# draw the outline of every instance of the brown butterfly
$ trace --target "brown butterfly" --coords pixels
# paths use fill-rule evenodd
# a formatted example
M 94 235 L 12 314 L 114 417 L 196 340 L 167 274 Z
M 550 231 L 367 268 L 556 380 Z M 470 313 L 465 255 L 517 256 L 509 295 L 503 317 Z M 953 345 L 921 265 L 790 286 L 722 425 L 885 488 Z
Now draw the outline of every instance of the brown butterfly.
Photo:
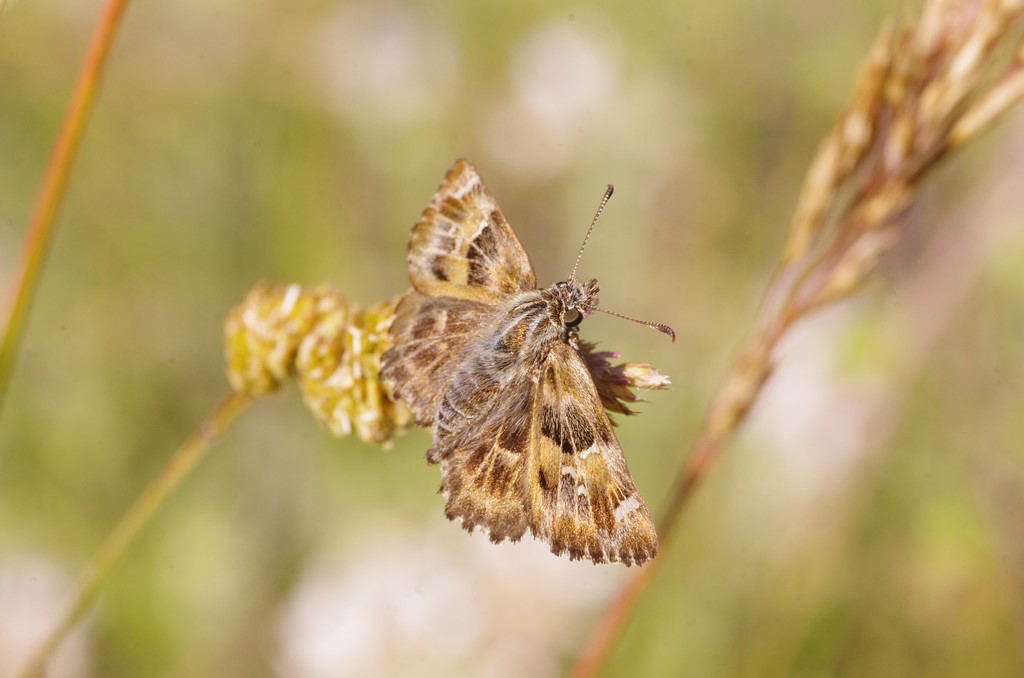
M 568 552 L 570 558 L 640 564 L 654 557 L 658 539 L 647 507 L 634 484 L 576 333 L 582 320 L 597 307 L 598 281 L 577 282 L 574 277 L 539 290 L 530 260 L 471 162 L 458 160 L 412 231 L 407 257 L 412 288 L 399 304 L 392 330 L 393 346 L 383 357 L 382 377 L 391 391 L 412 408 L 418 424 L 433 427 L 433 444 L 426 456 L 431 463 L 441 463 L 447 518 L 460 519 L 467 530 L 483 528 L 494 542 L 519 539 L 527 530 L 549 542 L 555 555 Z M 643 323 L 674 336 L 668 326 Z M 609 185 L 594 222 L 612 193 Z

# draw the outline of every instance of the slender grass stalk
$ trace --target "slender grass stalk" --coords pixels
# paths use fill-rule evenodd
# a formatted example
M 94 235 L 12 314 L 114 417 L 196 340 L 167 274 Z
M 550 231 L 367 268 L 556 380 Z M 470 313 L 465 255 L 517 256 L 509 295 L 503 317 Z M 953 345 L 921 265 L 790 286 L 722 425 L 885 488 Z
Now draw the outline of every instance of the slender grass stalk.
M 128 0 L 108 0 L 94 31 L 88 50 L 80 68 L 49 164 L 32 215 L 18 261 L 16 274 L 0 319 L 0 408 L 1 412 L 22 335 L 26 328 L 26 321 L 47 249 L 52 238 L 54 219 L 65 189 L 95 98 L 115 33 Z
M 768 359 L 774 347 L 795 319 L 793 315 L 783 314 L 774 332 L 757 336 L 738 356 L 716 395 L 699 437 L 693 446 L 688 460 L 679 475 L 668 505 L 663 511 L 658 524 L 661 554 L 667 552 L 685 508 L 753 403 L 770 371 Z M 633 610 L 664 560 L 660 556 L 639 570 L 618 593 L 609 605 L 570 672 L 571 678 L 585 678 L 597 675 L 621 636 Z M 779 267 L 762 302 L 762 308 L 766 308 L 786 279 L 787 267 Z M 752 381 L 750 375 L 760 375 Z
M 77 594 L 63 616 L 45 639 L 22 673 L 23 678 L 39 678 L 45 675 L 46 665 L 63 640 L 91 607 L 101 587 L 136 539 L 168 497 L 194 469 L 221 433 L 251 401 L 247 395 L 232 392 L 201 425 L 196 433 L 175 452 L 162 470 L 124 515 L 94 557 L 79 583 Z
M 74 600 L 41 644 L 22 674 L 23 678 L 40 678 L 61 642 L 89 610 L 107 578 L 168 497 L 193 470 L 223 430 L 254 398 L 280 390 L 290 378 L 296 378 L 314 416 L 339 436 L 354 434 L 366 442 L 388 446 L 392 435 L 411 424 L 411 414 L 406 407 L 383 396 L 379 376 L 381 354 L 391 345 L 387 335 L 398 299 L 388 299 L 365 310 L 326 287 L 304 290 L 298 285 L 275 287 L 259 284 L 227 315 L 224 328 L 226 369 L 233 391 L 169 460 L 165 467 L 131 506 L 97 552 L 81 580 Z
M 818 308 L 839 302 L 858 292 L 871 277 L 881 255 L 898 240 L 902 216 L 919 191 L 921 182 L 945 157 L 979 135 L 1024 98 L 1024 53 L 1022 31 L 1024 4 L 1021 0 L 978 0 L 960 4 L 944 0 L 927 1 L 920 21 L 891 22 L 884 26 L 858 76 L 852 101 L 821 145 L 811 165 L 791 225 L 790 236 L 752 325 L 754 329 L 734 360 L 711 405 L 658 526 L 664 554 L 688 503 L 745 419 L 775 367 L 775 349 L 794 324 Z M 610 656 L 662 561 L 660 557 L 637 572 L 606 609 L 571 671 L 573 678 L 595 677 Z M 1007 47 L 1013 57 L 1006 63 Z

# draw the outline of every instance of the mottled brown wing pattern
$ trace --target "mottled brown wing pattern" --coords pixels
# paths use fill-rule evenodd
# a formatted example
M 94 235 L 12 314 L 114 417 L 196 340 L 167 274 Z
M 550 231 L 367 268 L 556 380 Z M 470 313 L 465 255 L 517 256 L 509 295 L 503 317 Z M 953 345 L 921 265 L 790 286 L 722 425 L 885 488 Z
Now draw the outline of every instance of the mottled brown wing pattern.
M 428 461 L 441 464 L 442 476 L 441 491 L 446 500 L 445 515 L 452 520 L 460 520 L 464 528 L 470 531 L 479 528 L 485 531 L 493 542 L 520 539 L 530 525 L 528 472 L 533 385 L 527 376 L 522 382 L 511 384 L 508 389 L 511 398 L 490 398 L 487 408 L 467 425 L 446 435 L 435 435 L 435 444 L 428 453 Z M 494 381 L 481 385 L 485 391 L 494 387 Z
M 492 541 L 518 540 L 528 527 L 534 535 L 549 542 L 555 554 L 567 553 L 571 559 L 591 558 L 594 562 L 642 563 L 654 557 L 658 543 L 651 517 L 631 478 L 626 463 L 585 362 L 575 348 L 557 339 L 547 344 L 546 359 L 528 370 L 517 369 L 515 362 L 501 368 L 500 339 L 484 350 L 473 351 L 442 396 L 435 424 L 435 444 L 428 454 L 430 462 L 441 462 L 447 517 L 461 520 L 466 529 L 484 528 Z
M 657 550 L 657 537 L 651 516 L 629 473 L 624 456 L 585 362 L 574 347 L 558 341 L 551 343 L 547 359 L 541 369 L 534 404 L 531 450 L 530 504 L 532 511 L 531 527 L 535 535 L 550 542 L 553 552 L 559 554 L 567 552 L 572 559 L 589 558 L 595 562 L 618 561 L 628 564 L 640 564 L 654 557 Z
M 441 465 L 447 516 L 469 529 L 485 529 L 493 541 L 518 540 L 527 530 L 550 543 L 553 552 L 600 562 L 643 563 L 656 555 L 657 539 L 648 509 L 636 489 L 578 341 L 576 326 L 597 304 L 597 281 L 576 282 L 574 278 L 539 291 L 528 257 L 471 163 L 461 159 L 450 171 L 413 232 L 407 256 L 413 288 L 399 304 L 391 331 L 394 346 L 383 355 L 382 378 L 396 396 L 409 404 L 421 426 L 432 426 L 434 442 L 427 459 Z
M 427 296 L 441 296 L 495 302 L 510 294 L 536 288 L 536 277 L 528 257 L 494 199 L 487 190 L 473 165 L 468 160 L 459 160 L 448 173 L 431 202 L 414 228 L 407 253 L 411 283 L 416 290 Z
M 413 290 L 405 295 L 396 310 L 396 317 L 391 329 L 393 348 L 384 354 L 381 380 L 391 387 L 393 396 L 405 401 L 411 408 L 420 426 L 432 426 L 440 397 L 464 355 L 466 345 L 488 321 L 494 311 L 490 306 L 476 301 L 446 297 L 427 297 Z

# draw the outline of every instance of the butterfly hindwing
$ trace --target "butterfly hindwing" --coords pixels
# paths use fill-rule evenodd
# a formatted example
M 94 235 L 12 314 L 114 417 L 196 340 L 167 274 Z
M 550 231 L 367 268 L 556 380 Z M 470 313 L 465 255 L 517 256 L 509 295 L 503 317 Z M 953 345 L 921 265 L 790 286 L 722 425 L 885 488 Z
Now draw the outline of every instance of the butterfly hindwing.
M 493 302 L 513 293 L 535 289 L 536 277 L 528 257 L 494 199 L 481 180 L 474 166 L 468 160 L 459 160 L 451 169 L 413 231 L 407 254 L 411 282 L 416 290 L 427 296 L 443 296 Z

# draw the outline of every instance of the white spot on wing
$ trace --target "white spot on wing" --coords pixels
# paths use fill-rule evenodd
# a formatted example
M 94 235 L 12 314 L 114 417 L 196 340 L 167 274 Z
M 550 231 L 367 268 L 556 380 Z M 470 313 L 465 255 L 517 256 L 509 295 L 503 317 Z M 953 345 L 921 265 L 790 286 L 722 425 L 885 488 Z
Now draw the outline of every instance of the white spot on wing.
M 613 514 L 616 522 L 619 522 L 627 515 L 638 508 L 641 504 L 635 495 L 631 495 L 625 499 L 614 509 Z
M 463 183 L 459 186 L 456 189 L 453 193 L 455 197 L 461 200 L 480 185 L 479 177 L 474 172 L 468 176 L 468 180 Z
M 474 241 L 478 237 L 482 234 L 483 230 L 488 227 L 489 223 L 487 217 L 483 216 L 476 230 L 470 238 L 470 242 Z

